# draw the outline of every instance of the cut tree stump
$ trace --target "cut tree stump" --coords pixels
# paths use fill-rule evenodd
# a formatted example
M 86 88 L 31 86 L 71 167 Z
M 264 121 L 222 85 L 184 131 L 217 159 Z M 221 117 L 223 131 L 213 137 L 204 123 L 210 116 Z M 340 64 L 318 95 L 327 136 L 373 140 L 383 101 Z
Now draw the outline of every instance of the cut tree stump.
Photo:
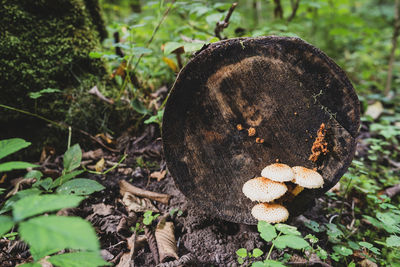
M 317 170 L 324 177 L 325 183 L 323 189 L 304 190 L 292 201 L 286 204 L 292 217 L 313 205 L 312 200 L 320 196 L 336 184 L 347 169 L 353 158 L 359 126 L 359 101 L 347 76 L 328 56 L 318 49 L 298 38 L 278 37 L 271 37 L 231 39 L 211 44 L 200 51 L 181 71 L 170 94 L 165 110 L 163 122 L 163 143 L 167 166 L 177 185 L 184 195 L 212 214 L 229 221 L 250 224 L 257 224 L 250 212 L 255 203 L 246 198 L 242 192 L 242 185 L 250 179 L 259 176 L 265 166 L 278 161 L 293 166 L 298 165 Z M 311 148 L 322 123 L 327 127 L 328 154 L 320 156 L 315 163 L 309 160 Z M 250 137 L 247 131 L 252 126 L 255 130 L 255 135 Z

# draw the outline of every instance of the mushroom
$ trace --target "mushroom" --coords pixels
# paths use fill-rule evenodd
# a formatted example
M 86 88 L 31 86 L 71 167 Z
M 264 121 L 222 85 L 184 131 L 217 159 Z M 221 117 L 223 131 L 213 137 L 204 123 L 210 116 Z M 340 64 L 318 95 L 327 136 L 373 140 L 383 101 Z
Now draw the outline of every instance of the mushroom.
M 288 211 L 284 206 L 277 204 L 263 203 L 262 203 L 255 205 L 252 209 L 251 214 L 258 220 L 266 221 L 267 222 L 272 223 L 276 223 L 283 222 L 287 220 L 289 216 L 289 212 Z
M 264 177 L 258 177 L 250 180 L 246 182 L 243 186 L 242 190 L 246 197 L 250 198 L 252 201 L 269 202 L 280 197 L 285 194 L 287 190 L 287 186 L 283 183 L 276 182 L 268 179 Z
M 292 169 L 288 165 L 280 163 L 275 163 L 270 165 L 269 165 L 262 170 L 261 175 L 262 176 L 270 179 L 271 180 L 279 182 L 285 182 L 293 180 L 294 176 L 294 173 Z
M 324 182 L 323 177 L 317 172 L 313 170 L 300 166 L 296 166 L 291 168 L 293 169 L 295 175 L 294 176 L 294 180 L 293 178 L 292 182 L 298 185 L 293 189 L 292 193 L 295 197 L 297 195 L 305 188 L 313 189 L 314 188 L 320 188 L 323 186 Z

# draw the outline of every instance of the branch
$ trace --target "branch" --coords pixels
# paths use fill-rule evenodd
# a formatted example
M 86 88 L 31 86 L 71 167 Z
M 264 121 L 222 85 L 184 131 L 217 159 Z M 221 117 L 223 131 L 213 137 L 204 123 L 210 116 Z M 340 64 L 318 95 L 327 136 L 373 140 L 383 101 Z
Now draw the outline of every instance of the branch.
M 232 14 L 234 10 L 238 4 L 237 2 L 234 2 L 230 8 L 224 20 L 216 23 L 216 26 L 214 30 L 215 36 L 221 40 L 223 39 L 221 35 L 222 31 L 229 26 L 229 21 Z
M 397 47 L 397 43 L 398 37 L 400 33 L 400 0 L 395 0 L 395 9 L 394 24 L 394 28 L 392 38 L 392 47 L 390 55 L 389 63 L 388 68 L 388 72 L 384 94 L 386 97 L 390 93 L 392 81 L 393 71 L 393 67 L 395 59 L 395 52 Z
M 296 1 L 292 6 L 292 12 L 290 16 L 288 17 L 287 22 L 289 22 L 295 17 L 299 6 L 300 0 L 296 0 Z
M 283 17 L 283 11 L 282 6 L 280 0 L 274 0 L 274 2 L 276 6 L 274 10 L 274 17 L 277 18 L 279 17 L 281 20 Z

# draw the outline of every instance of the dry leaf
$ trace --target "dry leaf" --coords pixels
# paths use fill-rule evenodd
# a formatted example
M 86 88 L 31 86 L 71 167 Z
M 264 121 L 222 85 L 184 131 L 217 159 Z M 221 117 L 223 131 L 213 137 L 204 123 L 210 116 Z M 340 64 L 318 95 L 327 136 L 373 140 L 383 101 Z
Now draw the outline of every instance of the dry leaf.
M 111 78 L 113 78 L 118 75 L 119 76 L 123 78 L 125 77 L 125 71 L 127 64 L 126 60 L 123 60 L 122 62 L 117 69 L 114 70 L 111 76 Z
M 119 182 L 120 188 L 120 193 L 123 197 L 127 191 L 128 192 L 132 194 L 137 196 L 146 198 L 157 201 L 166 205 L 168 205 L 169 200 L 171 196 L 167 194 L 158 193 L 150 191 L 145 190 L 132 185 L 124 180 L 120 180 Z
M 103 151 L 100 147 L 99 149 L 86 152 L 85 151 L 82 155 L 82 159 L 91 159 L 93 160 L 98 159 L 102 157 L 103 157 Z
M 98 134 L 94 137 L 99 137 L 108 144 L 112 144 L 113 142 L 113 137 L 110 135 L 106 133 L 107 134 L 101 133 L 99 134 Z
M 177 247 L 174 232 L 174 226 L 173 222 L 165 222 L 165 220 L 160 220 L 156 228 L 155 235 L 159 254 L 160 262 L 164 262 L 168 259 L 172 258 L 179 259 L 179 257 L 177 253 Z
M 149 199 L 145 198 L 139 198 L 129 192 L 124 193 L 122 201 L 129 211 L 138 212 L 144 212 L 148 210 L 154 211 L 155 212 L 159 212 L 159 210 L 153 205 Z
M 102 172 L 102 170 L 103 170 L 105 166 L 105 162 L 104 158 L 102 158 L 96 163 L 95 168 L 95 170 L 98 172 Z
M 156 181 L 160 181 L 165 178 L 165 177 L 167 173 L 167 172 L 168 171 L 164 170 L 160 172 L 158 171 L 154 172 L 150 174 L 150 178 L 153 178 L 158 180 Z
M 93 211 L 94 214 L 102 216 L 107 216 L 112 214 L 114 209 L 114 207 L 110 205 L 107 205 L 103 203 L 99 203 L 99 204 L 92 205 Z
M 360 263 L 359 261 L 359 266 L 364 267 L 378 267 L 378 265 L 370 260 L 369 259 L 366 259 L 362 260 Z
M 178 66 L 176 64 L 172 59 L 165 57 L 163 57 L 163 61 L 175 72 L 178 72 L 179 70 Z
M 380 101 L 376 101 L 374 104 L 370 105 L 369 104 L 365 112 L 366 117 L 367 115 L 372 117 L 375 120 L 380 117 L 384 109 L 384 108 L 381 102 Z
M 96 96 L 100 99 L 104 101 L 109 104 L 114 104 L 114 101 L 111 99 L 109 99 L 106 97 L 99 91 L 97 86 L 94 86 L 93 88 L 89 90 L 89 93 Z
M 119 262 L 116 266 L 117 267 L 130 267 L 134 266 L 134 262 L 133 261 L 134 257 L 135 247 L 136 234 L 134 233 L 132 236 L 127 239 L 128 249 L 129 247 L 129 252 L 123 254 Z

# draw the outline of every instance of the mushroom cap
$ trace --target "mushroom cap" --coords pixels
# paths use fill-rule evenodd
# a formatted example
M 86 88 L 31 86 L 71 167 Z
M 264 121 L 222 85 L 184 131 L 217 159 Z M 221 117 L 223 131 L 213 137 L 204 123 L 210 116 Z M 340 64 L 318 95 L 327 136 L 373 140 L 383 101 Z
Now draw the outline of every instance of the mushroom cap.
M 287 220 L 289 216 L 289 212 L 284 206 L 277 204 L 262 203 L 255 205 L 252 209 L 251 214 L 258 220 L 266 221 L 267 222 L 272 223 L 276 223 L 283 222 Z
M 243 186 L 242 190 L 246 197 L 250 198 L 252 201 L 269 202 L 280 197 L 285 194 L 287 190 L 287 186 L 285 184 L 273 181 L 263 177 L 258 177 L 250 180 L 246 182 Z
M 261 175 L 262 176 L 270 179 L 271 180 L 279 182 L 284 182 L 293 180 L 294 176 L 294 173 L 292 169 L 288 165 L 280 163 L 275 163 L 270 165 L 269 165 L 262 170 Z
M 295 174 L 294 178 L 292 182 L 306 188 L 319 188 L 323 186 L 324 182 L 323 177 L 317 172 L 313 170 L 300 166 L 296 166 L 292 168 Z

